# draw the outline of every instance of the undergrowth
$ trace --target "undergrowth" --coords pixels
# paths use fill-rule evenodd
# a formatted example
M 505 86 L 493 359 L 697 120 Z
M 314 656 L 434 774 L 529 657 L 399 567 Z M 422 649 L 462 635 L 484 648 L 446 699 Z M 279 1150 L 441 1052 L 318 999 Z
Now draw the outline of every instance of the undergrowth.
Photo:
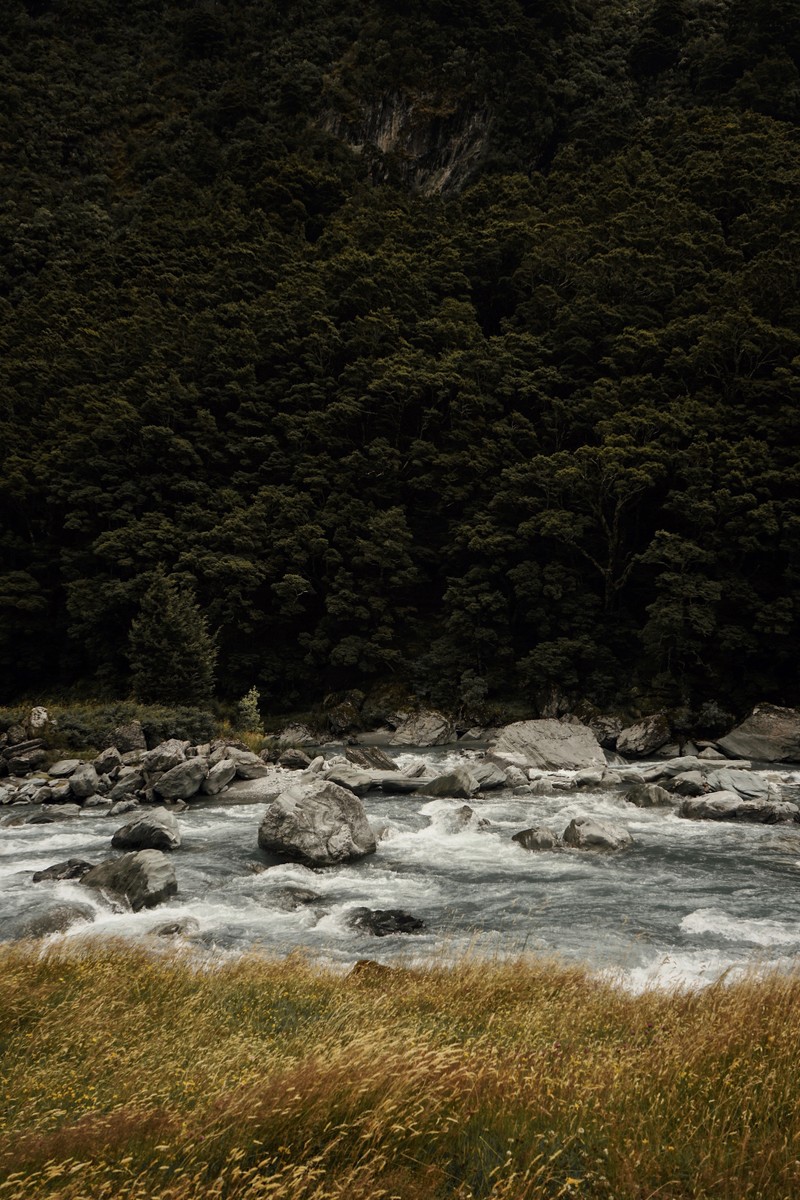
M 612 1200 L 786 1200 L 800 1191 L 798 1141 L 800 977 L 783 975 L 711 987 L 704 992 L 630 995 L 575 968 L 531 960 L 394 970 L 372 967 L 344 978 L 297 956 L 274 962 L 253 955 L 213 969 L 176 954 L 165 958 L 105 942 L 69 949 L 8 946 L 0 951 L 0 1038 L 5 1109 L 0 1124 L 0 1198 L 198 1200 L 202 1197 L 377 1200 L 569 1197 Z

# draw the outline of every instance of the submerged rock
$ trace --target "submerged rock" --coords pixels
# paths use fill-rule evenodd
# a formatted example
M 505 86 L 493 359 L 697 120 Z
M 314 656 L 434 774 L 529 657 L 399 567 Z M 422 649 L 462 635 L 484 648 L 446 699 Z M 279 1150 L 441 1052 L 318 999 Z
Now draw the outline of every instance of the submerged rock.
M 92 864 L 80 859 L 71 858 L 63 862 L 56 863 L 49 867 L 34 873 L 32 879 L 34 883 L 45 881 L 58 881 L 79 879 L 92 868 Z
M 149 936 L 165 937 L 182 936 L 191 936 L 199 932 L 200 925 L 196 918 L 188 916 L 153 926 L 148 932 Z
M 297 861 L 314 865 L 332 865 L 366 856 L 376 851 L 376 840 L 360 801 L 351 791 L 323 779 L 292 783 L 271 803 L 265 814 L 258 832 L 258 843 L 263 850 Z
M 597 768 L 605 771 L 606 763 L 603 751 L 591 730 L 583 724 L 565 724 L 555 720 L 532 720 L 513 723 L 503 728 L 488 750 L 492 758 L 508 766 L 540 768 L 546 770 Z
M 92 922 L 95 918 L 95 912 L 91 906 L 75 902 L 63 902 L 48 908 L 43 914 L 30 918 L 20 927 L 19 936 L 25 938 L 41 938 L 56 933 L 62 933 L 78 922 Z
M 347 922 L 353 928 L 377 937 L 383 937 L 395 934 L 413 934 L 421 932 L 426 928 L 423 921 L 400 909 L 372 910 L 366 907 L 361 907 L 351 911 Z

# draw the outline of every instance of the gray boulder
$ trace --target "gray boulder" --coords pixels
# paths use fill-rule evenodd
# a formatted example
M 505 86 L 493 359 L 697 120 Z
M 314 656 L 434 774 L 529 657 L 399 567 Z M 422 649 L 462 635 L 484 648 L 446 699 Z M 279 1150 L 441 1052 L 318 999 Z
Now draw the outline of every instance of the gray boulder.
M 486 761 L 470 763 L 469 772 L 477 783 L 480 791 L 493 790 L 507 786 L 506 771 L 494 763 Z
M 718 745 L 728 757 L 785 762 L 800 762 L 800 713 L 797 709 L 783 708 L 768 704 L 762 704 L 755 707 L 749 717 L 727 735 L 718 739 Z
M 148 936 L 167 937 L 181 936 L 190 937 L 200 931 L 200 923 L 193 917 L 189 916 L 157 924 L 148 930 Z
M 136 810 L 140 807 L 137 799 L 134 795 L 129 794 L 114 802 L 108 813 L 109 816 L 118 816 Z
M 665 713 L 659 712 L 643 719 L 621 731 L 617 737 L 616 750 L 625 757 L 645 757 L 668 743 L 671 737 L 670 721 Z
M 74 759 L 64 759 L 57 762 L 48 769 L 48 773 L 51 778 L 62 779 L 69 777 L 81 766 L 81 761 Z
M 684 797 L 701 796 L 708 790 L 714 790 L 706 788 L 706 780 L 701 771 L 687 771 L 673 777 L 670 785 L 673 792 L 678 795 Z
M 588 817 L 579 817 L 572 820 L 563 833 L 562 840 L 565 845 L 576 848 L 616 851 L 629 847 L 632 843 L 631 834 L 623 827 L 609 823 L 596 821 Z
M 716 791 L 700 797 L 688 798 L 683 801 L 679 810 L 679 816 L 691 819 L 721 820 L 768 824 L 800 822 L 800 809 L 797 805 L 787 802 L 775 800 L 747 800 L 734 791 Z
M 106 861 L 94 867 L 81 878 L 81 884 L 95 889 L 106 890 L 126 898 L 134 912 L 155 906 L 177 893 L 177 880 L 173 866 L 165 854 L 157 850 L 148 849 L 126 854 L 119 858 Z
M 419 786 L 418 790 L 420 795 L 445 798 L 468 799 L 477 791 L 479 786 L 476 779 L 468 769 L 463 767 L 458 767 L 453 770 Z
M 339 765 L 331 768 L 325 772 L 325 778 L 341 787 L 345 788 L 360 796 L 364 795 L 371 790 L 376 789 L 379 785 L 374 773 L 360 769 L 351 765 Z
M 188 799 L 197 794 L 207 775 L 207 768 L 203 759 L 196 757 L 187 760 L 173 768 L 160 777 L 154 785 L 154 790 L 162 797 L 166 799 Z
M 397 727 L 391 739 L 391 745 L 403 745 L 424 747 L 448 744 L 456 740 L 455 724 L 442 713 L 434 710 L 421 710 L 407 716 Z
M 280 856 L 311 865 L 332 865 L 363 857 L 376 851 L 376 841 L 360 800 L 350 791 L 326 780 L 319 779 L 290 784 L 268 807 L 259 829 L 258 842 L 262 849 Z
M 151 776 L 168 772 L 186 760 L 188 743 L 177 739 L 168 739 L 147 752 L 143 758 L 141 764 L 141 769 Z
M 654 783 L 641 783 L 626 791 L 625 798 L 629 803 L 641 808 L 662 807 L 674 805 L 676 801 L 672 794 L 664 788 Z
M 112 849 L 141 850 L 148 849 L 166 851 L 173 851 L 181 845 L 181 836 L 177 821 L 174 815 L 163 808 L 157 808 L 142 814 L 116 831 L 112 838 Z
M 228 747 L 227 758 L 235 762 L 237 778 L 251 780 L 263 778 L 270 773 L 270 769 L 258 755 L 252 752 Z
M 489 747 L 489 754 L 503 765 L 546 770 L 596 768 L 605 769 L 606 763 L 602 749 L 590 729 L 582 724 L 562 723 L 556 720 L 533 720 L 513 723 L 503 728 Z
M 512 836 L 512 840 L 526 850 L 533 851 L 555 849 L 559 843 L 558 837 L 550 830 L 542 826 L 537 826 L 520 831 Z
M 746 799 L 755 800 L 780 800 L 780 794 L 777 786 L 768 782 L 762 775 L 748 771 L 724 768 L 708 772 L 707 780 L 711 791 L 733 791 Z
M 312 761 L 309 755 L 301 749 L 297 748 L 288 748 L 280 754 L 278 761 L 278 765 L 286 769 L 293 770 L 304 770 L 310 766 Z
M 297 885 L 288 885 L 269 895 L 269 899 L 280 909 L 284 911 L 294 911 L 301 907 L 314 903 L 323 902 L 323 896 L 319 893 L 307 888 Z
M 99 785 L 99 778 L 92 764 L 83 764 L 74 771 L 69 778 L 70 791 L 77 800 L 84 800 L 96 793 Z
M 111 801 L 115 802 L 145 788 L 145 781 L 141 770 L 136 766 L 127 766 L 122 768 L 109 794 Z
M 201 785 L 202 793 L 208 795 L 217 795 L 235 778 L 237 769 L 236 764 L 232 759 L 224 758 L 211 767 L 206 778 Z
M 379 747 L 361 746 L 354 747 L 346 747 L 344 751 L 345 756 L 352 765 L 365 769 L 374 769 L 384 771 L 398 771 L 398 764 Z
M 101 752 L 95 759 L 93 765 L 98 775 L 105 775 L 109 776 L 114 772 L 118 772 L 122 766 L 122 757 L 119 751 L 114 747 L 109 747 Z

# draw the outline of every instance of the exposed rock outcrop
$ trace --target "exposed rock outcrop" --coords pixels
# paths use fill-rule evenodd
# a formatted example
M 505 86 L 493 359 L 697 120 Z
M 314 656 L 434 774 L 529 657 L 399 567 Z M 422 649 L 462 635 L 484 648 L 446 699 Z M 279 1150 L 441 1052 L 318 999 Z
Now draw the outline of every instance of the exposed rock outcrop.
M 605 756 L 595 736 L 587 726 L 578 723 L 568 724 L 553 720 L 532 720 L 513 723 L 503 728 L 491 744 L 488 751 L 492 758 L 508 766 L 533 767 L 545 770 L 596 768 L 605 770 L 606 764 Z
M 800 713 L 797 709 L 783 708 L 768 704 L 762 704 L 755 707 L 749 717 L 727 735 L 718 739 L 717 744 L 728 757 L 781 762 L 800 762 Z

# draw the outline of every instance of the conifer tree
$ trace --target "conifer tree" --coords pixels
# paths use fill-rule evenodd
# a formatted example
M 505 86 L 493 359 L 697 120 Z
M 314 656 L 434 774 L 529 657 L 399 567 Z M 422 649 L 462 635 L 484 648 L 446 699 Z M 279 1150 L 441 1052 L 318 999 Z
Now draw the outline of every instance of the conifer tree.
M 182 586 L 159 567 L 141 601 L 139 613 L 131 625 L 128 647 L 132 689 L 135 696 L 140 702 L 195 705 L 209 701 L 212 695 L 217 651 L 205 619 L 190 590 Z

